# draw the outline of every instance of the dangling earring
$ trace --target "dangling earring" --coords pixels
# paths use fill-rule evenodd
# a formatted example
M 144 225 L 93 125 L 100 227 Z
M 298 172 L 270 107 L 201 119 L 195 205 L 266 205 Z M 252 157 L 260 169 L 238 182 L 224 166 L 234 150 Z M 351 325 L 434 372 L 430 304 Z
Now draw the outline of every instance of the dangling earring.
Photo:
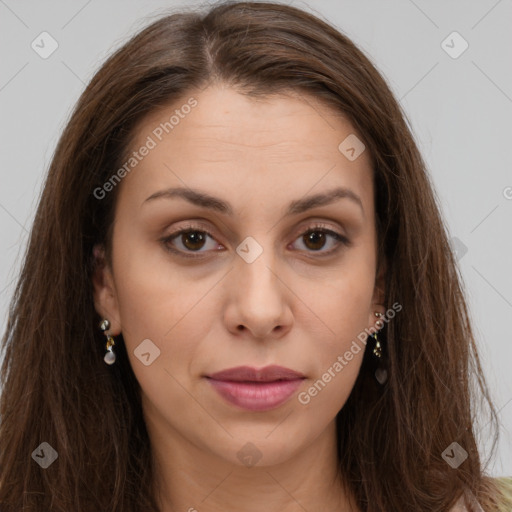
M 379 362 L 379 364 L 374 374 L 377 381 L 382 387 L 387 380 L 388 376 L 386 368 L 381 365 L 383 352 L 382 346 L 378 338 L 376 332 L 371 334 L 375 341 L 375 345 L 373 351 L 373 353 Z M 379 312 L 374 312 L 375 316 L 380 318 L 385 315 Z M 376 325 L 380 322 L 382 329 L 383 323 L 381 320 L 377 320 Z
M 375 340 L 375 346 L 373 350 L 374 355 L 378 358 L 380 359 L 382 356 L 382 347 L 377 337 L 377 332 L 373 333 L 372 332 L 372 336 Z M 383 314 L 379 312 L 374 312 L 375 316 L 379 318 L 383 316 Z M 379 320 L 376 324 L 380 322 L 381 323 L 383 322 Z
M 115 343 L 114 339 L 108 331 L 110 327 L 110 323 L 108 319 L 103 319 L 100 324 L 100 328 L 104 333 L 107 338 L 106 346 L 107 352 L 104 357 L 105 364 L 112 365 L 116 360 L 116 355 L 113 351 L 113 347 Z

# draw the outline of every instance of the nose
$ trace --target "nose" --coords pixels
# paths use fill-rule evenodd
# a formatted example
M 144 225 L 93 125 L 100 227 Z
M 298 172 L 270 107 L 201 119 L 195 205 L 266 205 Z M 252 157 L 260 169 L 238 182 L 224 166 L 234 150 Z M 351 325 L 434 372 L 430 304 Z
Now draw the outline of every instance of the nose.
M 280 270 L 272 251 L 265 249 L 255 260 L 249 263 L 241 257 L 236 257 L 233 270 L 229 273 L 230 285 L 229 302 L 225 316 L 225 320 L 230 331 L 238 336 L 245 331 L 253 337 L 262 340 L 284 336 L 291 327 L 293 318 L 289 302 L 293 294 L 285 282 L 282 270 Z

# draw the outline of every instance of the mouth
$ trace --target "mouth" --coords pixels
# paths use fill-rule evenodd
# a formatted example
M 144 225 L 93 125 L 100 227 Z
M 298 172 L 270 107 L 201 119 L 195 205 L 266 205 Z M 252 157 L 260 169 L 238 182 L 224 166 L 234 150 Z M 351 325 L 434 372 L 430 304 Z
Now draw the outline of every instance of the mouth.
M 301 379 L 306 377 L 301 373 L 281 366 L 271 365 L 260 369 L 247 366 L 241 366 L 224 370 L 208 375 L 207 377 L 217 380 L 243 382 L 270 382 Z
M 243 409 L 253 411 L 264 411 L 274 409 L 284 404 L 297 391 L 305 377 L 302 373 L 283 367 L 272 365 L 258 370 L 247 366 L 238 367 L 214 373 L 205 377 L 218 394 L 229 403 Z

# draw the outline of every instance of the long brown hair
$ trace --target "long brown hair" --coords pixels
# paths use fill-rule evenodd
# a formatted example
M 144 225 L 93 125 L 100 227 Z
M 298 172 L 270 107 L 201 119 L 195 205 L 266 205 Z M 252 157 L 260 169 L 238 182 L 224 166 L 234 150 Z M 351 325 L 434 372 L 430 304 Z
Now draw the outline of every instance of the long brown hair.
M 443 511 L 452 506 L 465 488 L 487 512 L 495 509 L 499 494 L 477 451 L 476 408 L 483 405 L 494 433 L 493 453 L 497 439 L 497 418 L 479 362 L 460 277 L 450 247 L 435 193 L 403 112 L 382 76 L 361 50 L 331 25 L 297 8 L 273 3 L 231 2 L 214 5 L 206 13 L 190 11 L 166 15 L 138 33 L 104 63 L 83 92 L 58 143 L 41 196 L 21 272 L 9 310 L 8 324 L 1 343 L 3 352 L 0 439 L 0 502 L 2 511 L 146 512 L 159 510 L 151 491 L 153 479 L 150 446 L 139 399 L 139 388 L 122 342 L 116 342 L 118 362 L 110 367 L 103 362 L 105 347 L 92 296 L 93 246 L 102 242 L 110 255 L 116 189 L 100 200 L 94 194 L 122 164 L 135 130 L 145 115 L 184 96 L 188 92 L 219 80 L 252 97 L 290 91 L 313 95 L 349 118 L 373 157 L 379 263 L 386 261 L 386 305 L 398 301 L 404 310 L 385 326 L 381 335 L 390 379 L 379 387 L 366 356 L 352 393 L 337 417 L 340 468 L 363 511 Z M 45 441 L 59 454 L 56 462 L 43 470 L 30 455 Z M 456 470 L 441 455 L 455 441 L 469 456 Z

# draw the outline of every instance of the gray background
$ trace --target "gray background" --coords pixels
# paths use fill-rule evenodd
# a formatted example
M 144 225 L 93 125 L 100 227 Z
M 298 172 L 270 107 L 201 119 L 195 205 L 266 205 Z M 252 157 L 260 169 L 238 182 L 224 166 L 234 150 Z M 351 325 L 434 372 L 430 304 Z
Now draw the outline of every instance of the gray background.
M 510 324 L 512 317 L 511 229 L 512 211 L 511 121 L 512 103 L 512 2 L 508 0 L 455 1 L 439 0 L 360 1 L 311 0 L 287 2 L 316 14 L 347 34 L 370 58 L 385 77 L 405 110 L 413 132 L 434 180 L 466 287 L 485 370 L 501 421 L 501 438 L 497 454 L 488 469 L 491 475 L 512 475 L 512 338 Z M 8 304 L 44 177 L 60 133 L 84 85 L 107 56 L 138 30 L 165 12 L 184 6 L 195 6 L 200 2 L 150 1 L 30 1 L 0 0 L 0 93 L 1 129 L 0 206 L 0 327 L 4 330 Z M 44 60 L 30 45 L 45 30 L 58 42 L 58 49 Z M 456 30 L 470 46 L 457 59 L 449 55 L 462 49 L 463 41 L 448 35 Z M 485 416 L 479 429 L 484 456 L 488 452 Z

